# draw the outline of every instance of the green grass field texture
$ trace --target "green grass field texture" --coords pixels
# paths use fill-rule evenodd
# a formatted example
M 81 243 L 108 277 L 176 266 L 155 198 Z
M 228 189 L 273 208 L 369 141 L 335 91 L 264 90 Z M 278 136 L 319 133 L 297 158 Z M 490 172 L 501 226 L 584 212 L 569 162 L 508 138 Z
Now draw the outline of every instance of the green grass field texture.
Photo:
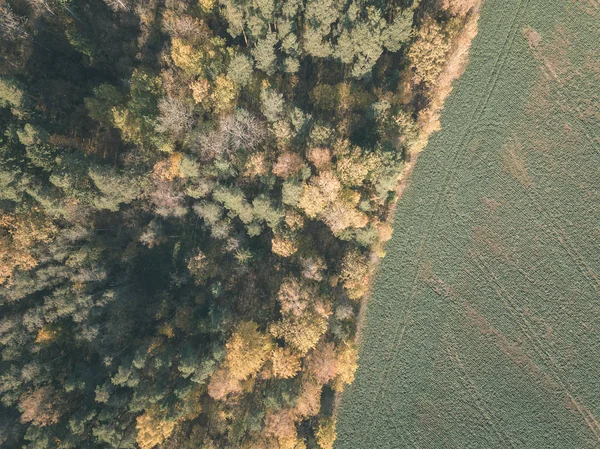
M 600 444 L 600 6 L 599 0 L 486 0 L 466 73 L 457 81 L 442 116 L 443 131 L 434 136 L 418 162 L 397 209 L 394 232 L 369 301 L 356 380 L 344 394 L 338 414 L 338 449 L 413 448 L 433 449 L 452 448 L 599 448 Z

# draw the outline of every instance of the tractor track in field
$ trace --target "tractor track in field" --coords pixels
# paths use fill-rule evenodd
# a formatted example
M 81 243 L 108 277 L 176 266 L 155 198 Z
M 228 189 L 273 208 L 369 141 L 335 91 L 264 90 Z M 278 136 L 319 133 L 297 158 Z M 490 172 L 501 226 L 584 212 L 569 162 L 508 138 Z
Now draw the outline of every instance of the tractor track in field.
M 518 5 L 512 18 L 510 26 L 502 47 L 497 56 L 492 69 L 485 95 L 483 96 L 469 121 L 469 125 L 462 137 L 453 156 L 450 168 L 438 191 L 433 209 L 428 219 L 418 246 L 416 260 L 417 268 L 421 265 L 423 257 L 423 250 L 435 225 L 435 220 L 442 198 L 447 192 L 447 188 L 453 181 L 460 157 L 465 150 L 465 144 L 466 140 L 481 119 L 487 105 L 496 87 L 500 75 L 508 57 L 510 49 L 513 45 L 518 31 L 518 19 L 527 9 L 530 0 L 519 0 Z M 382 374 L 380 385 L 371 404 L 371 409 L 368 414 L 369 427 L 372 428 L 375 415 L 375 407 L 382 393 L 389 383 L 390 370 L 396 356 L 401 326 L 400 322 L 393 334 L 392 345 L 387 353 L 386 359 L 388 362 Z M 413 302 L 417 289 L 420 274 L 418 270 L 411 284 L 411 292 L 406 301 L 407 307 Z M 410 314 L 409 310 L 404 312 Z M 364 433 L 365 438 L 369 437 Z
M 446 141 L 433 140 L 415 173 L 413 160 L 400 187 L 401 195 L 413 178 L 407 200 L 399 203 L 396 220 L 401 231 L 405 218 L 407 235 L 395 240 L 388 256 L 396 260 L 385 268 L 385 284 L 373 302 L 373 312 L 362 326 L 371 326 L 365 334 L 365 366 L 356 376 L 361 398 L 342 407 L 340 418 L 360 419 L 360 425 L 340 422 L 342 448 L 435 447 L 600 447 L 599 401 L 596 388 L 590 379 L 598 349 L 594 321 L 600 314 L 594 298 L 600 296 L 600 276 L 596 262 L 597 249 L 590 240 L 598 226 L 593 216 L 596 186 L 593 167 L 600 149 L 592 90 L 600 80 L 590 56 L 590 19 L 565 0 L 545 6 L 544 0 L 488 0 L 485 34 L 475 48 L 466 82 L 460 82 L 448 99 L 442 120 Z M 544 62 L 541 43 L 559 48 Z M 540 41 L 526 39 L 529 28 Z M 589 21 L 577 30 L 574 20 Z M 556 35 L 570 40 L 543 40 Z M 401 288 L 393 289 L 396 277 Z
M 479 254 L 472 252 L 471 260 L 473 265 L 489 283 L 493 285 L 497 296 L 504 303 L 504 308 L 509 314 L 514 323 L 518 323 L 521 328 L 521 332 L 524 337 L 529 340 L 537 356 L 546 360 L 546 367 L 550 369 L 550 374 L 553 380 L 561 389 L 575 407 L 576 411 L 581 415 L 584 420 L 586 425 L 600 444 L 600 426 L 594 415 L 577 400 L 572 386 L 562 378 L 564 369 L 556 362 L 554 358 L 548 351 L 544 349 L 539 337 L 536 332 L 532 330 L 531 324 L 524 314 L 519 311 L 518 300 L 503 286 L 483 259 Z M 479 277 L 466 271 L 474 281 L 480 279 Z M 447 240 L 447 244 L 454 245 L 454 243 Z M 457 246 L 456 250 L 461 250 Z

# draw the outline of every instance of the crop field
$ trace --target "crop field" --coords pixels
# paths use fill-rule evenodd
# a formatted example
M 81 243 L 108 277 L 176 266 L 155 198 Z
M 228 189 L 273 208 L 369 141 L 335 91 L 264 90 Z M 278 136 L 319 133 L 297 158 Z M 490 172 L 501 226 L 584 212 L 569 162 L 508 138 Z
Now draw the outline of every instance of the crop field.
M 370 298 L 362 339 L 360 362 L 356 380 L 344 394 L 338 414 L 338 449 L 409 448 L 600 448 L 600 0 L 486 0 L 466 73 L 459 79 L 442 115 L 442 129 L 421 155 L 397 210 L 393 236 Z

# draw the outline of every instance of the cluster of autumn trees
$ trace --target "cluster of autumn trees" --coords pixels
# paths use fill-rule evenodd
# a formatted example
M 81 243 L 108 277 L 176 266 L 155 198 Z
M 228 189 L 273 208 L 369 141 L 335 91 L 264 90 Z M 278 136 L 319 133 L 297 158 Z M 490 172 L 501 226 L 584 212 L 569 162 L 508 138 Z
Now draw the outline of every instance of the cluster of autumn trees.
M 475 1 L 281 0 L 0 0 L 0 446 L 29 448 L 224 448 L 331 449 L 335 438 L 332 398 L 353 380 L 358 361 L 355 343 L 357 313 L 391 230 L 386 221 L 406 155 L 421 145 L 436 82 Z

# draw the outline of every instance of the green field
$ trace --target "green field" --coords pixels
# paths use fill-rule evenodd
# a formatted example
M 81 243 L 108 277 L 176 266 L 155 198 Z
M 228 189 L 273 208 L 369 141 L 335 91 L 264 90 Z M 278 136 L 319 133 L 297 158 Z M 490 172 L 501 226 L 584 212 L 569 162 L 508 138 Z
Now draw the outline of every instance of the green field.
M 442 115 L 443 130 L 435 136 L 420 157 L 396 213 L 394 233 L 370 298 L 362 339 L 360 365 L 355 383 L 346 390 L 339 410 L 337 449 L 388 448 L 600 448 L 600 2 L 596 0 L 488 0 L 483 8 L 467 71 L 457 83 Z

